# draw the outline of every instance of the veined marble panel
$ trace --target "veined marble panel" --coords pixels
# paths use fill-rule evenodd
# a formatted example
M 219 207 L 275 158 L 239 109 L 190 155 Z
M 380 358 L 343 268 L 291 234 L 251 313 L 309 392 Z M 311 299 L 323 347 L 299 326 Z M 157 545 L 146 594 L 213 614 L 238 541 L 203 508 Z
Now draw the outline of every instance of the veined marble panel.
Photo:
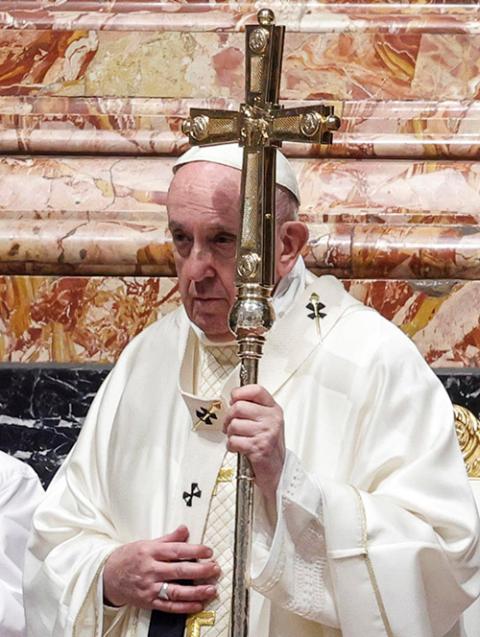
M 168 276 L 176 274 L 170 240 L 164 220 L 152 221 L 146 219 L 132 220 L 125 216 L 104 217 L 98 213 L 93 219 L 78 215 L 72 219 L 59 218 L 39 219 L 32 218 L 14 219 L 8 218 L 0 219 L 0 273 L 51 274 L 119 274 Z M 320 274 L 330 273 L 347 278 L 385 278 L 480 279 L 480 225 L 462 225 L 405 224 L 401 225 L 328 223 L 324 224 L 310 224 L 310 239 L 305 254 L 306 266 Z
M 37 472 L 44 485 L 48 484 L 75 442 L 94 396 L 108 372 L 108 367 L 71 366 L 39 367 L 25 366 L 0 367 L 0 449 L 30 464 Z M 477 372 L 470 370 L 456 374 L 445 370 L 439 370 L 439 377 L 453 401 L 470 410 L 475 416 L 480 417 L 480 403 L 478 390 L 480 378 Z
M 91 403 L 103 380 L 109 372 L 107 368 L 93 366 L 72 368 L 61 366 L 52 367 L 16 366 L 9 367 L 1 366 L 0 371 L 0 449 L 30 464 L 36 471 L 46 487 L 75 442 Z
M 452 372 L 451 370 L 445 370 L 439 369 L 435 371 L 448 393 L 453 403 L 465 407 L 480 420 L 480 372 L 477 370 L 468 370 Z
M 242 101 L 244 94 L 244 34 L 237 32 L 175 32 L 170 25 L 166 31 L 98 31 L 78 26 L 76 30 L 0 29 L 0 95 L 28 95 L 126 97 L 207 98 L 214 96 Z M 351 30 L 347 19 L 335 33 L 331 23 L 325 22 L 326 33 L 286 33 L 281 98 L 293 100 L 323 99 L 346 100 L 477 100 L 480 86 L 480 21 L 478 12 L 464 23 L 467 32 L 458 25 L 449 32 L 408 32 L 368 30 L 368 15 L 362 12 L 362 31 Z
M 344 277 L 395 278 L 475 278 L 479 276 L 480 256 L 479 208 L 480 204 L 480 170 L 477 162 L 411 162 L 401 161 L 313 160 L 293 159 L 302 193 L 301 218 L 310 226 L 311 238 L 306 257 L 308 266 L 318 271 L 331 272 Z M 0 162 L 0 273 L 75 274 L 174 275 L 174 267 L 166 224 L 165 201 L 173 158 L 65 158 L 43 157 L 30 158 L 4 157 Z
M 310 225 L 311 238 L 306 257 L 307 267 L 324 274 L 329 268 L 337 275 L 349 278 L 400 278 L 415 279 L 419 278 L 440 279 L 462 278 L 469 279 L 480 279 L 480 225 L 456 226 L 452 225 L 418 224 L 392 225 L 368 223 Z
M 440 281 L 424 280 L 357 280 L 343 281 L 347 289 L 351 294 L 367 305 L 374 308 L 400 328 L 413 340 L 428 363 L 437 368 L 453 367 L 464 368 L 480 367 L 480 281 L 471 281 L 467 282 L 451 280 Z
M 181 120 L 187 116 L 190 108 L 238 109 L 239 101 L 228 99 L 202 99 L 116 98 L 99 98 L 28 96 L 20 97 L 0 96 L 0 152 L 44 153 L 49 152 L 63 153 L 142 154 L 178 154 L 187 148 L 187 138 L 181 132 Z M 377 101 L 356 101 L 334 102 L 335 110 L 342 122 L 341 129 L 335 134 L 333 145 L 325 146 L 284 143 L 284 152 L 291 157 L 315 156 L 354 157 L 386 157 L 476 159 L 480 158 L 480 101 Z M 287 107 L 297 106 L 299 102 L 291 101 L 283 103 Z
M 14 277 L 0 277 L 0 362 L 13 362 L 32 363 L 49 361 L 61 363 L 74 362 L 108 363 L 114 361 L 125 346 L 132 338 L 160 316 L 178 306 L 179 298 L 175 280 L 164 278 L 107 278 L 65 277 L 59 278 L 18 276 Z
M 39 28 L 70 29 L 77 27 L 100 30 L 151 30 L 156 29 L 221 31 L 228 30 L 242 30 L 245 24 L 254 21 L 259 7 L 268 6 L 274 10 L 278 21 L 295 31 L 317 31 L 378 29 L 395 33 L 399 31 L 469 31 L 473 28 L 469 23 L 478 13 L 475 0 L 400 0 L 354 0 L 350 2 L 338 2 L 334 0 L 296 0 L 292 2 L 281 0 L 243 0 L 226 3 L 222 0 L 183 0 L 179 1 L 117 0 L 53 0 L 22 0 L 21 4 L 10 0 L 3 0 L 1 18 L 4 25 L 11 28 Z
M 308 223 L 369 221 L 395 223 L 478 223 L 480 206 L 480 161 L 432 161 L 328 159 L 294 159 L 291 163 L 299 181 L 302 201 L 300 215 Z M 136 219 L 137 212 L 154 220 L 163 213 L 167 190 L 172 176 L 173 157 L 110 157 L 0 156 L 0 210 L 2 218 L 29 218 L 68 217 L 80 212 L 89 213 L 90 218 L 120 213 L 131 219 Z
M 0 362 L 113 363 L 129 340 L 156 319 L 179 305 L 180 301 L 174 279 L 93 277 L 55 277 L 2 276 L 0 282 Z M 480 281 L 374 280 L 355 280 L 343 281 L 347 289 L 358 299 L 377 310 L 411 337 L 428 362 L 435 367 L 480 367 Z

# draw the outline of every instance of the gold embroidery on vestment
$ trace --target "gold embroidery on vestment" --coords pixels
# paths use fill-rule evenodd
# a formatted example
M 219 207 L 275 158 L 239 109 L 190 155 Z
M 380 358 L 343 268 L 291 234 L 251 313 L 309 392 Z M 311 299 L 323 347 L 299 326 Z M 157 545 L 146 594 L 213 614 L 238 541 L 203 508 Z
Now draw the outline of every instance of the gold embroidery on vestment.
M 232 481 L 234 477 L 235 471 L 232 467 L 222 467 L 219 471 L 214 488 L 212 492 L 213 496 L 217 495 L 218 489 L 218 485 L 221 483 L 227 483 Z
M 369 577 L 375 596 L 387 637 L 394 637 L 386 611 L 372 563 L 369 553 L 368 546 L 368 536 L 366 512 L 362 498 L 357 488 L 352 487 L 357 497 L 360 511 L 361 520 L 362 542 L 362 547 L 364 550 L 364 556 Z
M 201 637 L 201 626 L 212 626 L 215 624 L 216 612 L 214 611 L 202 611 L 187 618 L 186 625 L 186 637 Z

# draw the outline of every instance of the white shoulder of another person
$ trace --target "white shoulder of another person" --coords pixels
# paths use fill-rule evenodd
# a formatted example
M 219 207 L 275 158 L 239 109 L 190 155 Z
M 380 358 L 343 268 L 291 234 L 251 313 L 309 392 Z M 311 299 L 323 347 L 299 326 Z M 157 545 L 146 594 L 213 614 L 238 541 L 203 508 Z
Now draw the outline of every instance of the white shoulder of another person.
M 37 483 L 39 482 L 39 478 L 33 469 L 27 464 L 0 450 L 0 491 L 8 487 L 10 488 L 14 485 L 24 481 L 33 481 Z

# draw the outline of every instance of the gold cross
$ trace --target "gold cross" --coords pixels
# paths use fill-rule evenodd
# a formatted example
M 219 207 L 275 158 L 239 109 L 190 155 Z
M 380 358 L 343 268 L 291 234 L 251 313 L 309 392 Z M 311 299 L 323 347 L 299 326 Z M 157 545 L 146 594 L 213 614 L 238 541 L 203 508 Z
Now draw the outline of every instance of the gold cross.
M 284 141 L 323 144 L 332 144 L 332 131 L 339 129 L 340 119 L 334 115 L 334 107 L 321 104 L 295 108 L 285 108 L 278 104 L 285 28 L 274 24 L 275 17 L 271 9 L 261 9 L 258 14 L 258 24 L 246 26 L 246 98 L 238 111 L 195 108 L 190 109 L 190 116 L 183 122 L 182 129 L 192 145 L 204 145 L 237 142 L 245 148 L 242 175 L 242 228 L 239 238 L 237 254 L 237 285 L 248 284 L 260 284 L 264 286 L 274 286 L 274 262 L 273 251 L 268 249 L 274 239 L 275 216 L 272 212 L 275 195 L 275 151 Z M 261 256 L 268 252 L 268 259 Z
M 202 611 L 187 618 L 186 623 L 186 637 L 201 637 L 201 627 L 204 626 L 212 627 L 215 623 L 216 614 L 215 611 Z

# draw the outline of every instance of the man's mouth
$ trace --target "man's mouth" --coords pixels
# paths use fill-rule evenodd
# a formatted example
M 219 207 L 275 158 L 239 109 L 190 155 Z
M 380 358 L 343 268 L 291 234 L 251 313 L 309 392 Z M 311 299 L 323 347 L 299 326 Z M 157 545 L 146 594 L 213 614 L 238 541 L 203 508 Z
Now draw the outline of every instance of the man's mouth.
M 196 302 L 207 302 L 222 301 L 226 300 L 222 297 L 194 297 L 193 301 Z

